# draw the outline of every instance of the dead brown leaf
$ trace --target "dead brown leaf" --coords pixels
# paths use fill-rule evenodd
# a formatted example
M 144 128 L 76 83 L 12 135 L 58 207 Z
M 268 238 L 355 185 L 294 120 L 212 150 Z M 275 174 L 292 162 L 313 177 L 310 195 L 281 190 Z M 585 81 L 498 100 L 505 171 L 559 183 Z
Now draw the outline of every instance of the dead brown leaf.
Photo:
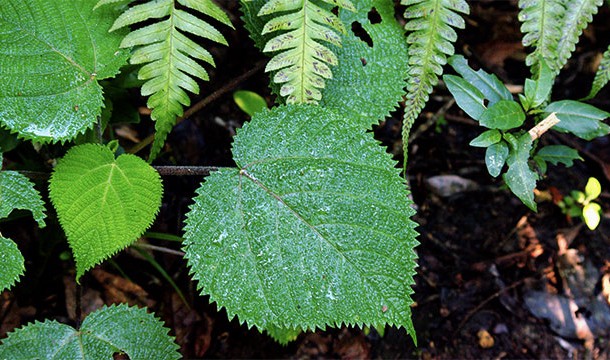
M 140 286 L 126 279 L 103 270 L 99 268 L 95 268 L 91 272 L 93 276 L 104 288 L 104 296 L 106 304 L 122 303 L 126 303 L 132 306 L 136 305 L 149 307 L 153 307 L 156 302 L 150 298 L 147 292 Z

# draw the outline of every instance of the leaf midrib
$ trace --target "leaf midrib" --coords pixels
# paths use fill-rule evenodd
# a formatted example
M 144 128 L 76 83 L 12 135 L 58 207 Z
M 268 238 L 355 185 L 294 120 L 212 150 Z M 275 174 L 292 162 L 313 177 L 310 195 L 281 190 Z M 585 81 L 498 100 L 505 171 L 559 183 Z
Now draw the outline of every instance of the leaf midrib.
M 243 169 L 239 171 L 240 180 L 242 176 L 247 178 L 264 191 L 274 198 L 281 204 L 285 206 L 295 217 L 313 231 L 316 236 L 327 244 L 331 248 L 335 251 L 337 255 L 343 259 L 352 268 L 357 272 L 365 285 L 368 285 L 369 288 L 374 289 L 377 294 L 383 294 L 379 287 L 372 283 L 366 275 L 367 274 L 348 258 L 330 241 L 320 233 L 316 227 L 311 224 L 297 211 L 288 204 L 278 195 L 268 188 L 261 182 Z M 273 310 L 269 307 L 272 312 Z
M 7 23 L 11 24 L 14 28 L 25 33 L 40 43 L 45 45 L 53 52 L 59 55 L 75 68 L 79 70 L 83 73 L 87 75 L 87 77 L 91 77 L 92 74 L 85 68 L 79 64 L 73 59 L 65 54 L 64 54 L 57 49 L 52 44 L 37 36 L 30 31 L 14 23 L 7 20 L 8 19 L 2 19 Z M 82 20 L 82 16 L 79 11 L 79 15 Z

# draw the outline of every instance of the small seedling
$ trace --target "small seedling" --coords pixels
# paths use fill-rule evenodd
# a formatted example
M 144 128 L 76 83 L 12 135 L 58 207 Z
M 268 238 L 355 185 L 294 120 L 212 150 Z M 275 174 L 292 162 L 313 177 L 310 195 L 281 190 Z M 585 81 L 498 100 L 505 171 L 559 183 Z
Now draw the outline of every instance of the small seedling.
M 243 111 L 250 116 L 252 116 L 256 113 L 264 109 L 268 108 L 266 100 L 260 95 L 254 92 L 245 90 L 237 90 L 233 95 L 234 101 L 239 108 Z
M 585 187 L 584 192 L 576 190 L 571 191 L 570 195 L 566 196 L 557 204 L 561 209 L 564 214 L 571 218 L 580 217 L 585 223 L 590 230 L 596 229 L 600 222 L 602 210 L 600 205 L 593 201 L 598 198 L 601 192 L 601 184 L 596 178 L 590 177 Z

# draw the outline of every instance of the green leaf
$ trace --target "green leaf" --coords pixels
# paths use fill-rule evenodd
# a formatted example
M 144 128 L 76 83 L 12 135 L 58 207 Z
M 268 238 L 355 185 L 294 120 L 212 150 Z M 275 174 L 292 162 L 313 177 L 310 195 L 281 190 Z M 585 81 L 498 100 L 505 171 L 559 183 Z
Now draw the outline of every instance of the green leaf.
M 569 132 L 583 139 L 589 140 L 610 134 L 610 127 L 601 121 L 610 116 L 610 113 L 599 109 L 591 105 L 576 101 L 570 100 L 563 100 L 549 104 L 544 111 L 548 113 L 556 112 L 557 116 L 561 121 L 552 128 L 564 132 Z
M 522 107 L 516 102 L 512 100 L 500 100 L 485 110 L 481 115 L 479 121 L 481 125 L 492 129 L 507 130 L 516 128 L 522 125 L 526 117 Z
M 590 99 L 596 96 L 599 91 L 607 84 L 610 79 L 610 45 L 607 50 L 603 54 L 594 79 L 591 90 L 585 99 Z
M 290 329 L 280 328 L 276 326 L 270 325 L 272 326 L 267 327 L 265 331 L 271 337 L 280 344 L 285 345 L 297 339 L 298 336 L 302 333 L 302 329 Z
M 443 80 L 456 101 L 459 107 L 471 117 L 476 120 L 479 120 L 481 116 L 485 111 L 486 109 L 484 105 L 484 95 L 474 86 L 462 78 L 454 75 L 444 75 Z
M 162 185 L 158 173 L 143 160 L 131 154 L 124 154 L 115 159 L 114 155 L 107 147 L 94 144 L 87 144 L 71 148 L 59 162 L 51 176 L 49 188 L 50 196 L 75 257 L 78 279 L 89 269 L 137 240 L 153 221 L 160 207 L 162 194 Z
M 485 162 L 489 173 L 492 177 L 496 177 L 500 174 L 503 167 L 509 155 L 509 150 L 508 145 L 502 141 L 491 145 L 486 149 Z
M 407 6 L 404 16 L 407 20 L 405 29 L 410 32 L 407 38 L 407 42 L 409 46 L 408 52 L 409 76 L 407 82 L 407 92 L 405 104 L 402 135 L 403 139 L 403 146 L 406 160 L 408 141 L 410 129 L 427 102 L 434 86 L 438 83 L 438 78 L 443 72 L 443 67 L 447 61 L 447 57 L 453 55 L 455 50 L 453 44 L 458 39 L 454 28 L 464 29 L 465 22 L 461 14 L 469 14 L 470 10 L 467 2 L 463 0 L 401 0 L 401 4 Z
M 267 103 L 265 99 L 257 93 L 250 91 L 242 90 L 234 92 L 233 97 L 234 101 L 240 109 L 250 116 L 253 116 L 255 113 L 267 108 Z
M 585 189 L 586 201 L 590 201 L 596 199 L 601 193 L 601 185 L 599 181 L 595 178 L 594 177 L 590 177 L 586 185 Z
M 405 78 L 408 78 L 408 47 L 404 40 L 404 30 L 394 17 L 394 5 L 392 0 L 359 0 L 354 2 L 357 11 L 339 11 L 339 17 L 344 24 L 361 24 L 363 33 L 368 34 L 373 45 L 372 47 L 350 30 L 342 37 L 342 47 L 335 50 L 339 65 L 333 69 L 333 78 L 328 80 L 320 104 L 326 107 L 335 109 L 346 117 L 357 119 L 366 128 L 390 115 L 404 97 Z M 374 24 L 368 19 L 368 14 L 375 9 L 382 21 Z
M 349 0 L 303 0 L 297 1 L 269 0 L 259 9 L 258 16 L 272 15 L 262 30 L 262 34 L 273 33 L 277 31 L 285 31 L 269 40 L 262 51 L 276 53 L 266 66 L 266 72 L 274 72 L 273 81 L 281 85 L 280 96 L 285 97 L 288 104 L 301 103 L 318 103 L 322 97 L 320 90 L 324 88 L 326 79 L 332 78 L 332 72 L 329 65 L 337 65 L 338 61 L 336 55 L 327 45 L 341 46 L 341 38 L 339 34 L 346 34 L 346 29 L 342 21 L 327 8 L 324 3 L 353 11 L 354 7 Z
M 526 65 L 530 66 L 534 75 L 538 75 L 539 69 L 539 59 L 545 59 L 555 75 L 561 70 L 558 66 L 558 45 L 561 38 L 564 34 L 563 23 L 563 18 L 566 11 L 564 0 L 519 0 L 519 19 L 522 23 L 521 27 L 521 31 L 524 35 L 522 42 L 525 47 L 533 47 L 534 51 L 527 56 L 526 61 Z
M 123 304 L 116 306 L 105 307 L 88 315 L 78 330 L 55 321 L 36 322 L 11 332 L 0 346 L 0 359 L 45 359 L 52 360 L 75 359 L 112 359 L 115 353 L 126 353 L 131 360 L 168 359 L 179 359 L 178 347 L 168 333 L 168 329 L 163 327 L 163 323 L 153 316 L 147 313 L 145 309 L 140 309 Z
M 16 148 L 19 143 L 19 140 L 16 134 L 12 134 L 7 130 L 1 127 L 0 128 L 0 153 L 7 152 L 8 152 Z
M 512 149 L 507 160 L 508 168 L 507 172 L 503 176 L 504 180 L 514 194 L 527 206 L 536 212 L 537 207 L 534 198 L 534 190 L 536 186 L 537 174 L 530 169 L 528 162 L 530 153 L 532 146 L 532 139 L 527 132 L 517 139 L 517 147 Z
M 183 106 L 191 105 L 187 91 L 198 95 L 200 90 L 195 78 L 207 81 L 209 77 L 207 71 L 197 60 L 215 66 L 213 57 L 205 48 L 185 35 L 189 34 L 224 45 L 228 44 L 223 35 L 213 26 L 203 19 L 205 15 L 227 26 L 232 27 L 230 20 L 223 10 L 211 0 L 150 0 L 130 7 L 118 17 L 110 30 L 122 29 L 128 26 L 146 24 L 127 34 L 119 46 L 123 48 L 136 47 L 130 59 L 131 64 L 143 65 L 138 72 L 138 79 L 146 81 L 141 89 L 142 96 L 150 96 L 146 105 L 152 109 L 151 117 L 155 122 L 156 133 L 149 160 L 154 160 L 161 150 L 167 136 L 175 124 L 178 117 L 183 116 Z M 96 6 L 105 9 L 109 7 L 104 5 L 115 3 L 115 0 L 100 0 Z M 156 19 L 164 19 L 159 21 L 152 21 Z
M 101 112 L 103 104 L 103 93 L 98 81 L 115 75 L 128 58 L 130 52 L 117 49 L 124 32 L 108 34 L 114 14 L 112 10 L 92 12 L 92 0 L 55 1 L 37 0 L 4 0 L 0 10 L 0 89 L 0 123 L 23 138 L 39 142 L 53 142 L 69 140 L 93 126 Z
M 561 20 L 561 27 L 562 35 L 559 39 L 557 45 L 557 59 L 554 68 L 559 69 L 563 68 L 574 51 L 579 38 L 583 31 L 592 20 L 594 15 L 598 12 L 598 8 L 602 5 L 604 0 L 563 0 L 565 11 L 562 18 L 557 20 Z
M 44 204 L 38 191 L 34 189 L 34 185 L 26 176 L 14 171 L 0 171 L 0 219 L 8 217 L 14 209 L 18 209 L 31 211 L 34 218 L 41 228 L 45 226 L 45 221 Z M 0 162 L 2 157 L 0 153 Z
M 601 220 L 601 216 L 600 215 L 602 210 L 600 205 L 596 203 L 589 203 L 583 207 L 582 212 L 582 216 L 585 223 L 590 230 L 595 230 L 599 224 Z
M 360 24 L 362 28 L 359 33 L 369 35 L 372 47 L 350 30 L 342 35 L 341 47 L 331 47 L 337 58 L 338 66 L 333 68 L 333 78 L 327 79 L 320 105 L 330 108 L 335 108 L 349 118 L 358 119 L 365 128 L 383 119 L 396 108 L 404 93 L 405 80 L 408 76 L 408 64 L 405 60 L 408 56 L 408 47 L 404 40 L 404 31 L 394 16 L 394 3 L 390 0 L 360 0 L 353 3 L 357 11 L 338 10 L 340 20 L 345 24 Z M 257 46 L 262 49 L 269 38 L 260 34 L 264 25 L 263 21 L 256 15 L 267 0 L 242 1 L 241 4 L 245 25 Z M 381 18 L 381 22 L 372 24 L 367 15 L 374 8 Z M 279 95 L 279 88 L 272 86 L 274 92 Z
M 272 326 L 286 329 L 349 325 L 388 324 L 405 327 L 414 338 L 414 331 L 410 318 L 410 306 L 416 255 L 413 249 L 417 243 L 415 225 L 409 218 L 413 213 L 405 185 L 389 156 L 358 122 L 319 106 L 285 106 L 256 114 L 238 133 L 234 145 L 234 157 L 239 169 L 223 169 L 206 178 L 187 217 L 185 232 L 185 256 L 202 292 L 233 316 L 263 330 Z
M 548 100 L 549 96 L 550 96 L 555 77 L 552 71 L 544 59 L 540 59 L 539 64 L 538 80 L 526 79 L 525 82 L 525 94 L 527 101 L 527 110 L 538 107 Z
M 461 55 L 454 55 L 449 58 L 448 63 L 469 83 L 482 92 L 485 98 L 489 100 L 489 106 L 501 100 L 511 100 L 513 99 L 512 95 L 506 86 L 493 74 L 489 74 L 482 70 L 474 71 L 468 64 L 467 60 Z
M 583 160 L 579 155 L 577 150 L 564 145 L 550 145 L 544 147 L 540 149 L 536 155 L 536 157 L 540 158 L 546 162 L 550 162 L 554 165 L 561 163 L 568 167 L 572 166 L 574 160 Z
M 25 269 L 23 256 L 15 243 L 10 239 L 5 238 L 0 235 L 0 258 L 2 261 L 2 266 L 0 266 L 0 292 L 13 286 L 14 284 L 23 273 Z
M 491 129 L 493 130 L 488 130 L 484 132 L 471 141 L 468 145 L 475 147 L 488 147 L 499 142 L 502 138 L 502 134 L 497 129 Z

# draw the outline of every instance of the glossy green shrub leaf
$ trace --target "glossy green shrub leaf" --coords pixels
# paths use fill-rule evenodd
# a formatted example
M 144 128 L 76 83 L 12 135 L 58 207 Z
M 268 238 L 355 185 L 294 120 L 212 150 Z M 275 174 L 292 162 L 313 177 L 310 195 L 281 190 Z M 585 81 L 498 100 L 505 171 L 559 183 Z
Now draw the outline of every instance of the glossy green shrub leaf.
M 523 104 L 527 109 L 536 108 L 543 104 L 550 96 L 555 77 L 550 67 L 546 64 L 546 60 L 542 59 L 539 62 L 539 69 L 536 80 L 528 79 L 525 80 L 524 92 L 525 94 L 527 104 Z
M 233 152 L 238 169 L 222 169 L 205 179 L 187 216 L 185 232 L 185 251 L 192 274 L 204 294 L 241 321 L 259 328 L 306 329 L 325 328 L 325 326 L 387 324 L 405 327 L 413 337 L 414 331 L 410 318 L 410 306 L 416 255 L 413 249 L 416 244 L 415 224 L 408 218 L 413 214 L 406 187 L 390 157 L 358 123 L 322 106 L 284 106 L 256 114 L 236 135 Z
M 479 121 L 481 125 L 491 129 L 508 130 L 521 126 L 525 120 L 526 116 L 521 106 L 516 102 L 512 100 L 500 100 L 485 110 L 480 116 Z
M 0 266 L 0 292 L 13 286 L 14 284 L 23 273 L 25 269 L 23 256 L 15 243 L 10 239 L 5 238 L 0 235 L 0 262 L 3 266 Z
M 610 116 L 610 113 L 599 109 L 591 105 L 576 101 L 570 100 L 562 100 L 550 104 L 545 108 L 545 112 L 550 113 L 555 112 L 560 121 L 553 129 L 571 133 L 586 140 L 591 140 L 597 137 L 608 135 L 610 132 L 610 127 L 601 121 Z
M 498 143 L 502 139 L 502 135 L 499 131 L 495 129 L 491 129 L 484 132 L 471 141 L 468 145 L 475 147 L 490 147 L 488 146 Z
M 504 142 L 503 141 L 490 145 L 486 150 L 485 161 L 488 172 L 493 177 L 499 176 L 509 155 L 509 146 Z
M 51 1 L 43 0 L 3 0 L 0 10 L 0 94 L 0 123 L 23 138 L 41 142 L 53 142 L 71 139 L 93 126 L 101 112 L 103 101 L 102 89 L 97 82 L 102 79 L 113 77 L 127 60 L 128 51 L 117 50 L 124 33 L 107 34 L 115 15 L 112 10 L 94 12 L 92 0 Z
M 476 120 L 479 120 L 481 116 L 485 111 L 484 101 L 485 97 L 481 91 L 467 81 L 460 77 L 452 75 L 444 75 L 443 79 L 448 89 L 455 99 L 459 107 L 471 117 Z
M 579 155 L 577 150 L 567 146 L 563 145 L 549 145 L 542 148 L 537 152 L 536 157 L 540 158 L 546 162 L 550 162 L 554 165 L 561 163 L 568 167 L 572 166 L 574 160 L 583 160 Z
M 234 101 L 240 109 L 250 116 L 252 116 L 256 113 L 268 107 L 265 99 L 257 93 L 251 91 L 241 90 L 234 92 L 233 97 Z
M 143 160 L 133 155 L 124 154 L 116 158 L 110 149 L 104 146 L 93 144 L 88 144 L 74 147 L 60 160 L 51 177 L 49 186 L 50 196 L 75 257 L 78 279 L 89 269 L 137 240 L 153 221 L 161 204 L 162 186 L 158 173 Z
M 394 3 L 390 0 L 360 0 L 352 2 L 357 10 L 353 12 L 339 9 L 339 19 L 349 28 L 361 26 L 360 38 L 350 29 L 342 35 L 341 47 L 331 47 L 337 58 L 338 66 L 333 68 L 333 78 L 327 79 L 320 105 L 337 109 L 347 117 L 359 120 L 363 127 L 369 128 L 371 124 L 383 119 L 396 107 L 404 94 L 404 79 L 408 77 L 408 47 L 404 40 L 404 31 L 394 17 Z M 266 0 L 249 1 L 243 0 L 241 2 L 245 25 L 257 46 L 262 49 L 269 38 L 260 34 L 265 23 L 256 15 Z M 374 8 L 382 21 L 373 23 L 368 19 L 368 15 Z M 370 39 L 371 46 L 363 40 L 367 35 Z M 272 87 L 275 93 L 279 93 L 279 88 Z
M 512 95 L 506 86 L 493 74 L 489 74 L 481 69 L 474 71 L 468 64 L 467 60 L 461 55 L 454 55 L 449 58 L 448 63 L 469 83 L 478 89 L 484 95 L 485 99 L 489 100 L 489 106 L 501 100 L 511 100 L 513 99 Z
M 16 330 L 3 339 L 0 348 L 0 359 L 37 359 L 54 360 L 77 359 L 112 359 L 114 354 L 127 354 L 131 360 L 155 360 L 179 359 L 178 346 L 174 343 L 173 338 L 168 335 L 168 331 L 159 320 L 145 310 L 124 305 L 105 307 L 88 315 L 78 330 L 55 321 L 36 322 Z
M 599 224 L 601 220 L 601 214 L 602 210 L 600 205 L 596 203 L 588 203 L 583 207 L 582 212 L 582 216 L 585 223 L 590 230 L 596 229 Z
M 534 191 L 537 179 L 537 175 L 529 166 L 528 162 L 532 145 L 532 139 L 527 133 L 516 139 L 514 146 L 510 151 L 510 155 L 507 159 L 508 168 L 507 172 L 503 175 L 504 180 L 514 194 L 527 206 L 536 212 L 537 207 L 534 198 Z
M 8 217 L 14 209 L 30 211 L 40 227 L 45 227 L 45 222 L 44 204 L 38 191 L 34 188 L 34 184 L 25 176 L 15 171 L 0 171 L 0 219 Z M 0 153 L 0 164 L 3 158 Z
M 227 44 L 223 35 L 212 25 L 207 20 L 204 15 L 232 28 L 230 20 L 223 10 L 211 0 L 150 0 L 145 2 L 139 2 L 129 8 L 118 17 L 110 30 L 115 31 L 131 26 L 142 26 L 126 35 L 120 45 L 123 48 L 136 47 L 130 59 L 131 64 L 142 65 L 138 73 L 138 79 L 146 81 L 141 89 L 142 96 L 150 96 L 146 105 L 152 109 L 151 117 L 155 122 L 156 133 L 149 160 L 152 161 L 160 152 L 167 136 L 175 124 L 178 117 L 183 116 L 183 106 L 191 105 L 187 91 L 199 95 L 200 88 L 195 79 L 209 80 L 208 73 L 198 61 L 214 66 L 214 60 L 211 54 L 201 45 L 186 35 L 189 34 L 221 44 Z M 95 7 L 99 10 L 111 7 L 105 5 L 116 3 L 116 0 L 100 0 Z M 125 0 L 131 4 L 135 0 Z

